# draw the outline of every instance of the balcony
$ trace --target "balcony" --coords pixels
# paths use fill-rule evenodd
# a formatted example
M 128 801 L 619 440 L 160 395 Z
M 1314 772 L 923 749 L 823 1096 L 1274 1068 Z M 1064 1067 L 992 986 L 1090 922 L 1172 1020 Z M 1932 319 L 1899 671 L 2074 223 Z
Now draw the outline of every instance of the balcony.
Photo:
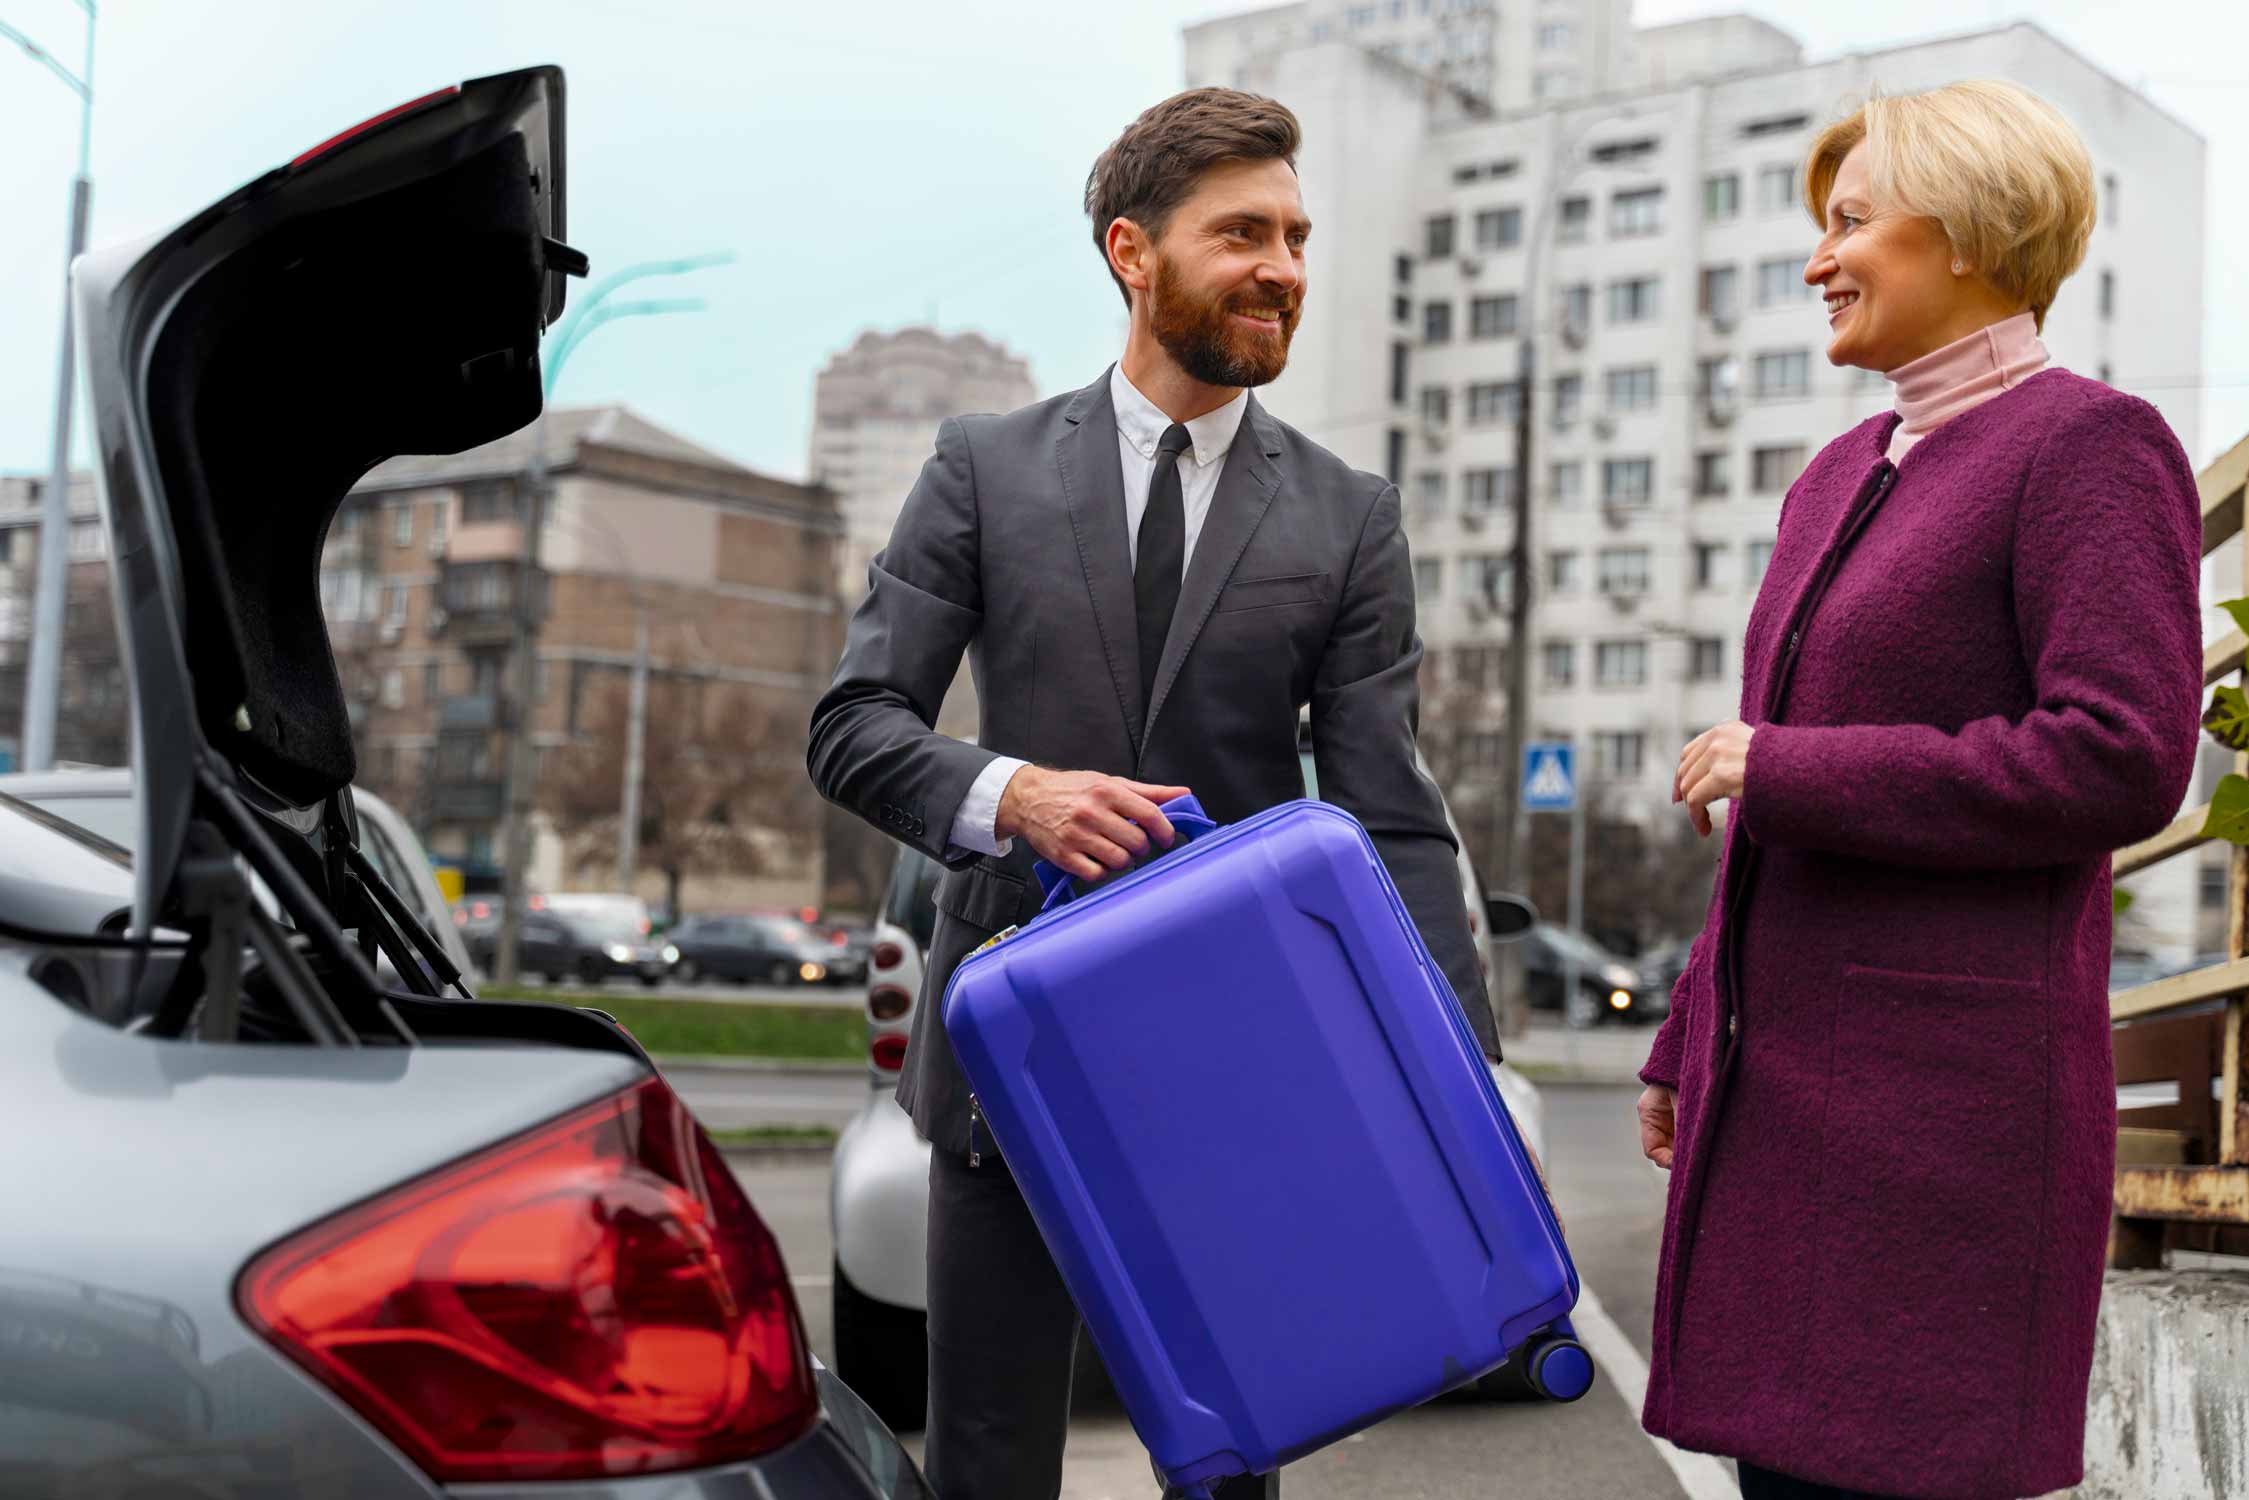
M 430 624 L 430 636 L 461 644 L 504 641 L 512 633 L 517 596 L 518 561 L 511 559 L 444 563 L 437 591 L 437 612 Z M 537 605 L 544 613 L 546 589 L 540 588 Z
M 452 784 L 441 782 L 431 787 L 431 816 L 435 822 L 490 823 L 501 819 L 504 803 L 504 788 L 501 782 L 493 780 Z
M 497 727 L 499 718 L 497 698 L 493 693 L 446 697 L 440 702 L 438 728 L 440 733 L 474 733 L 489 732 Z

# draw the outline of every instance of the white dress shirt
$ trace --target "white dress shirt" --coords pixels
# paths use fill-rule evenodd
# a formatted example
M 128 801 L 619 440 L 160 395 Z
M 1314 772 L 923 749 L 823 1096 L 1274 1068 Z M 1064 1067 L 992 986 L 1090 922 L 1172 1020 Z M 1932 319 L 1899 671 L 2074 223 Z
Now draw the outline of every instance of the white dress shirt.
M 1154 481 L 1157 446 L 1172 420 L 1126 378 L 1120 364 L 1111 368 L 1110 391 L 1118 438 L 1130 560 L 1137 567 L 1138 534 Z M 1246 411 L 1246 389 L 1224 405 L 1185 424 L 1192 444 L 1178 459 L 1184 515 L 1183 581 L 1205 522 L 1223 466 Z M 1014 841 L 999 839 L 996 832 L 997 811 L 1005 786 L 1026 761 L 1002 756 L 991 762 L 972 784 L 953 820 L 949 840 L 957 847 L 988 855 L 1007 855 Z

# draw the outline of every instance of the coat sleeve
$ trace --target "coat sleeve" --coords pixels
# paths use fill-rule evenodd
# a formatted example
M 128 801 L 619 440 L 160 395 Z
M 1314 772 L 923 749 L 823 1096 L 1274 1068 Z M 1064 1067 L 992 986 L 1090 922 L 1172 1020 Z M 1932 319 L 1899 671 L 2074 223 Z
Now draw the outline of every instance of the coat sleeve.
M 1702 967 L 1710 945 L 1707 934 L 1696 938 L 1690 951 L 1689 961 L 1674 984 L 1669 1011 L 1652 1039 L 1648 1056 L 1637 1075 L 1644 1084 L 1667 1087 L 1676 1091 L 1679 1087 L 1684 1045 L 1692 1026 L 1690 1015 L 1702 977 Z
M 812 712 L 807 760 L 810 777 L 820 794 L 890 835 L 951 866 L 970 863 L 975 852 L 950 843 L 950 831 L 961 802 L 995 753 L 933 731 L 933 726 L 961 659 L 982 623 L 978 512 L 971 449 L 962 422 L 948 418 L 902 510 L 887 546 L 869 565 L 869 592 L 853 615 L 833 681 Z
M 2201 697 L 2199 606 L 2200 511 L 2194 481 L 2179 444 L 2152 405 L 2111 393 L 2056 428 L 2033 456 L 2020 497 L 2012 555 L 2014 610 L 2020 645 L 2035 684 L 2036 704 L 2019 719 L 1991 716 L 1950 731 L 1932 725 L 1759 726 L 1751 739 L 1739 808 L 1749 836 L 1762 845 L 1818 850 L 1911 867 L 2020 868 L 2089 860 L 2157 832 L 2176 814 L 2192 774 Z
M 1497 1060 L 1500 1048 L 1463 900 L 1455 840 L 1445 818 L 1441 793 L 1417 765 L 1418 671 L 1423 653 L 1416 629 L 1412 570 L 1396 486 L 1387 486 L 1375 501 L 1359 539 L 1313 688 L 1309 716 L 1320 796 L 1353 814 L 1365 826 L 1424 943 L 1442 968 L 1484 1051 Z

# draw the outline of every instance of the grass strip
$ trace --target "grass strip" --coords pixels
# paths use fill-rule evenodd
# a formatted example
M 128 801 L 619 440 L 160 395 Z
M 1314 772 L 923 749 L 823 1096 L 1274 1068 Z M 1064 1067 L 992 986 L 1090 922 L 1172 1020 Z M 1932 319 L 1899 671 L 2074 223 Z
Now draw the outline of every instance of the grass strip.
M 723 1150 L 745 1150 L 781 1148 L 814 1148 L 832 1146 L 839 1135 L 836 1130 L 823 1126 L 764 1126 L 707 1131 L 716 1146 Z
M 601 992 L 487 986 L 478 990 L 482 998 L 564 1004 L 595 1008 L 614 1016 L 648 1052 L 661 1055 L 737 1056 L 776 1059 L 864 1059 L 868 1043 L 866 1018 L 858 1009 L 652 998 Z

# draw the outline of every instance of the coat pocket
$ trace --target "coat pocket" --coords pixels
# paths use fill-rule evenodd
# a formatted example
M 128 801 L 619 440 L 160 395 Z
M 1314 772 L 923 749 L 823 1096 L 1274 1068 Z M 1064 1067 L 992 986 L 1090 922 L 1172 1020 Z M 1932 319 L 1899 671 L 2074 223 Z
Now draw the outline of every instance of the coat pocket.
M 2023 980 L 1911 973 L 1847 965 L 1837 1000 L 1814 1218 L 1805 1228 L 1815 1245 L 1803 1352 L 1808 1416 L 1829 1439 L 1850 1446 L 1907 1442 L 1942 1454 L 1941 1467 L 1966 1485 L 2006 1460 L 2020 1393 L 2032 1362 L 2030 1300 L 2042 1278 L 2042 1227 L 2050 1138 L 2046 1123 L 2048 1030 L 2044 986 Z
M 1228 613 L 1296 604 L 1323 602 L 1327 597 L 1327 574 L 1318 572 L 1236 580 L 1221 591 L 1214 613 Z
M 939 879 L 932 902 L 939 911 L 987 934 L 1012 924 L 1024 895 L 1025 882 L 981 862 L 948 871 Z

